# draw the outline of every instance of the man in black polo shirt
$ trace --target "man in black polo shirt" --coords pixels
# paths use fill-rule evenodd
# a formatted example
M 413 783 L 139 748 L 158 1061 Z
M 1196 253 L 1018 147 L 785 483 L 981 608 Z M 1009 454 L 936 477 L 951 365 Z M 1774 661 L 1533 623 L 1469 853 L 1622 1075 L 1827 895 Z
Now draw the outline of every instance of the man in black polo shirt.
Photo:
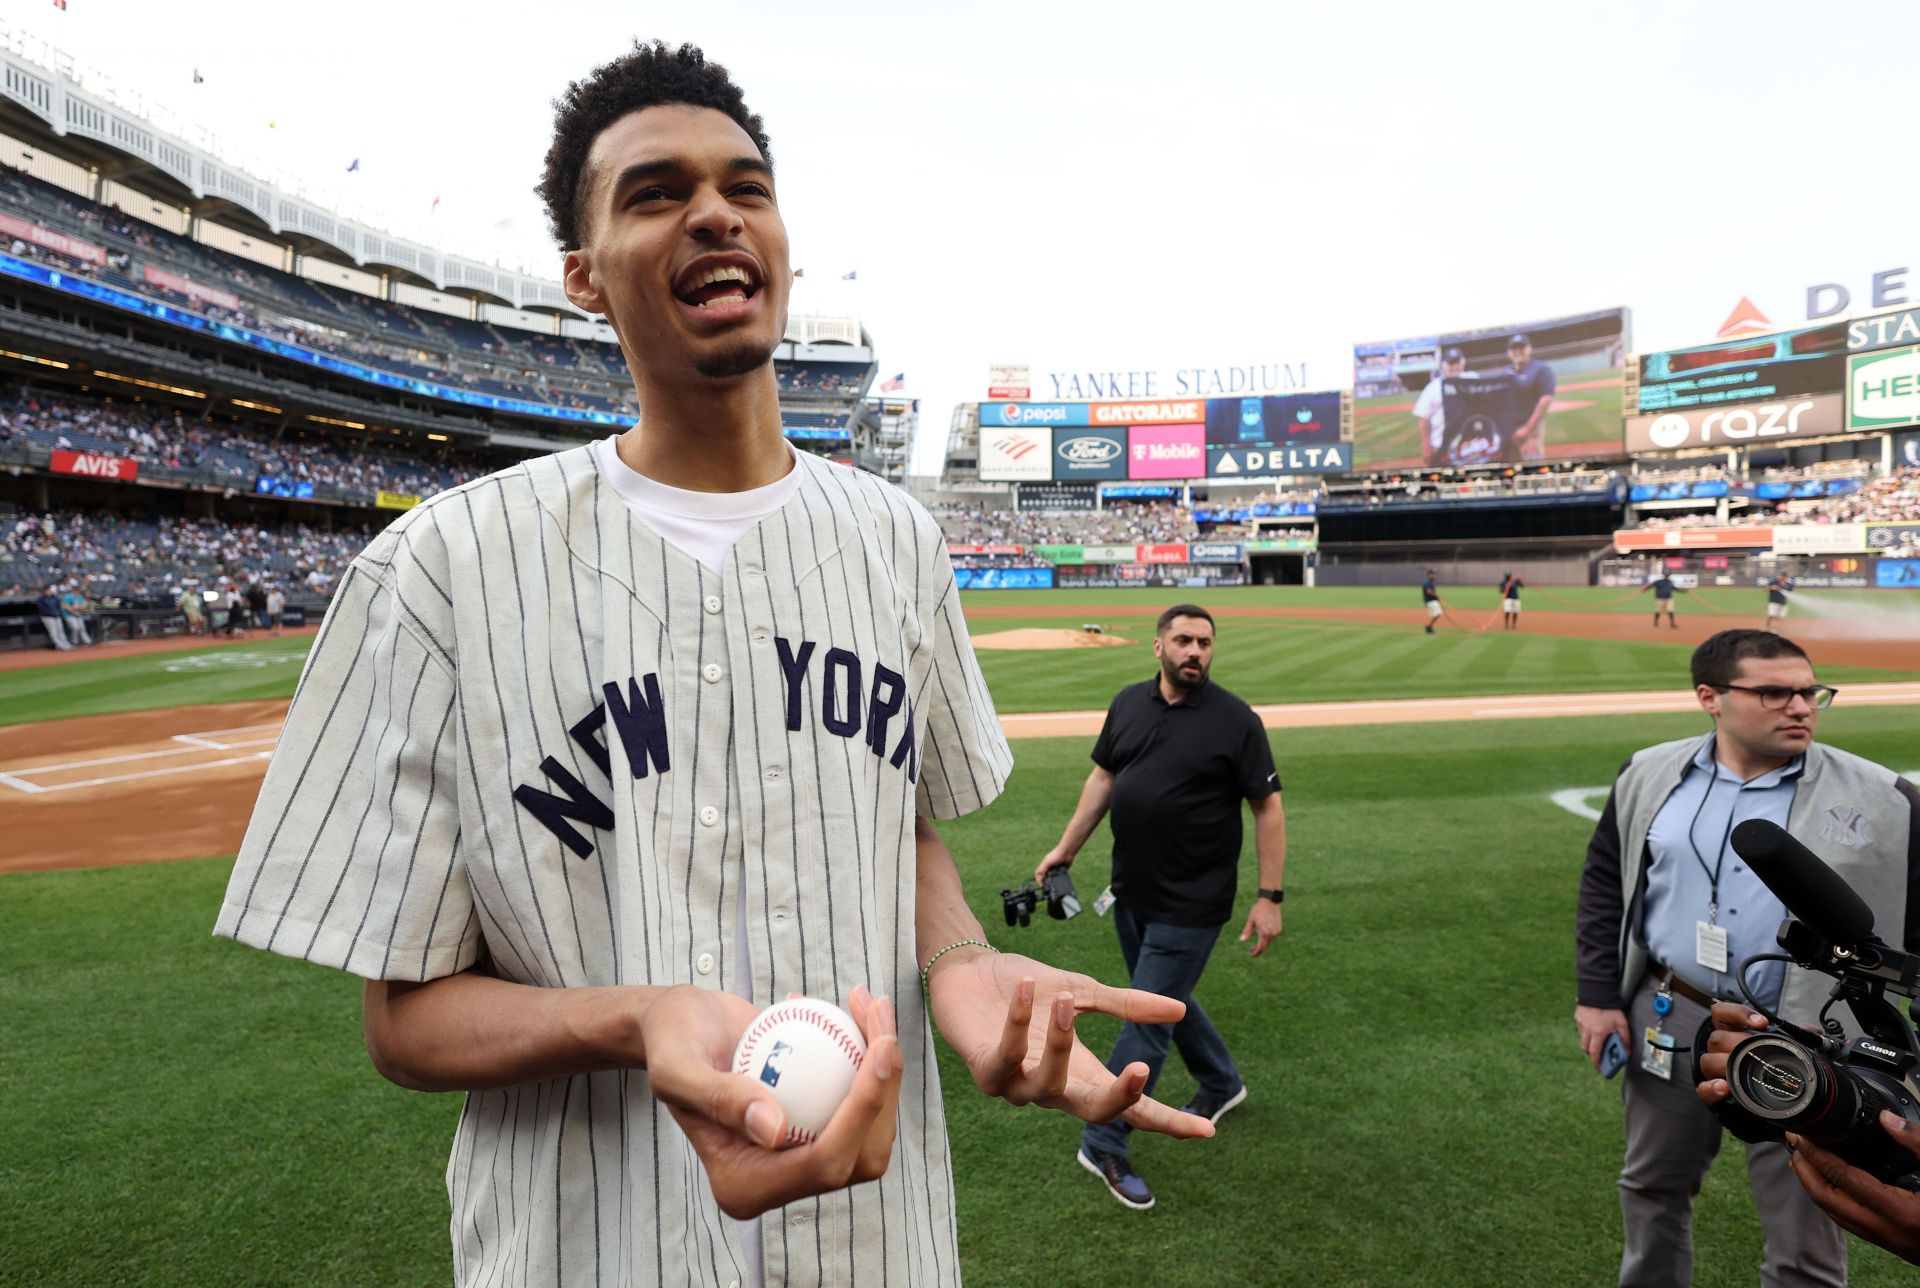
M 1124 1025 L 1107 1067 L 1116 1071 L 1141 1061 L 1151 1068 L 1145 1094 L 1151 1094 L 1172 1042 L 1197 1083 L 1196 1095 L 1182 1110 L 1215 1121 L 1246 1098 L 1246 1086 L 1219 1034 L 1193 994 L 1222 926 L 1233 914 L 1242 837 L 1240 801 L 1248 801 L 1254 815 L 1261 887 L 1239 937 L 1257 958 L 1280 933 L 1285 831 L 1279 784 L 1264 726 L 1244 701 L 1209 681 L 1215 623 L 1204 608 L 1181 603 L 1159 618 L 1154 648 L 1160 672 L 1116 695 L 1091 757 L 1095 765 L 1059 844 L 1038 863 L 1036 881 L 1052 867 L 1068 865 L 1110 809 L 1113 835 L 1113 917 L 1133 987 L 1184 1001 L 1187 1015 L 1176 1025 Z M 1152 1208 L 1153 1192 L 1130 1165 L 1128 1123 L 1119 1119 L 1085 1129 L 1077 1160 L 1130 1209 Z

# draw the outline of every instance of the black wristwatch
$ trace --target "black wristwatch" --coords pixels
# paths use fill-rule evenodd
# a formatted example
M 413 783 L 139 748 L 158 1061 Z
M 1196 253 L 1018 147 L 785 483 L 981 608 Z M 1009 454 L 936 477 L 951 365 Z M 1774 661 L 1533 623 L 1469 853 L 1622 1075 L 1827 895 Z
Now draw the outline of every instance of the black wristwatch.
M 1259 897 L 1270 901 L 1275 904 L 1283 903 L 1284 891 L 1280 888 L 1260 888 L 1257 893 Z

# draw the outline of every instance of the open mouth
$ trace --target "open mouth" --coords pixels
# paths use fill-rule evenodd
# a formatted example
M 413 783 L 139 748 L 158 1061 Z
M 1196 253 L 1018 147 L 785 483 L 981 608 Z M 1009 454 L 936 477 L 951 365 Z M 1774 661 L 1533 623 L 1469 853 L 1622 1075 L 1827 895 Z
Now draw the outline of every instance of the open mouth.
M 702 309 L 741 304 L 753 298 L 762 288 L 755 271 L 744 264 L 730 263 L 711 266 L 703 270 L 696 269 L 684 275 L 674 292 L 681 302 L 695 308 Z

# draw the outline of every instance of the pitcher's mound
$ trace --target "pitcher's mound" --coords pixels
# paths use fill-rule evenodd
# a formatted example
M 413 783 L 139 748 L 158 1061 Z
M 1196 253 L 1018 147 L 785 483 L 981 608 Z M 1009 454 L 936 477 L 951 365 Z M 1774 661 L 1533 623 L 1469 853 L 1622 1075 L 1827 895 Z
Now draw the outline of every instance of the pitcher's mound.
M 1067 629 L 1037 628 L 1023 628 L 974 636 L 972 641 L 975 649 L 1046 650 L 1130 645 L 1135 641 L 1109 634 Z

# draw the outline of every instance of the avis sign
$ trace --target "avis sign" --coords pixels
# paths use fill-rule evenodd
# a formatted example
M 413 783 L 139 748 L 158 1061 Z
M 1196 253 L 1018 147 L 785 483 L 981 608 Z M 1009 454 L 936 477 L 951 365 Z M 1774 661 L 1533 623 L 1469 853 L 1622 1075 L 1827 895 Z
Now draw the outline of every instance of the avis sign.
M 61 449 L 52 453 L 51 469 L 55 473 L 83 476 L 122 482 L 134 482 L 138 473 L 138 463 L 135 459 L 113 457 Z
M 1864 431 L 1906 427 L 1920 422 L 1920 344 L 1906 347 L 1859 354 L 1849 358 L 1846 428 L 1850 431 Z
M 1843 396 L 1834 393 L 1808 397 L 1732 407 L 1700 408 L 1631 417 L 1626 420 L 1626 449 L 1632 455 L 1695 448 L 1736 447 L 1785 438 L 1811 437 L 1841 432 Z

